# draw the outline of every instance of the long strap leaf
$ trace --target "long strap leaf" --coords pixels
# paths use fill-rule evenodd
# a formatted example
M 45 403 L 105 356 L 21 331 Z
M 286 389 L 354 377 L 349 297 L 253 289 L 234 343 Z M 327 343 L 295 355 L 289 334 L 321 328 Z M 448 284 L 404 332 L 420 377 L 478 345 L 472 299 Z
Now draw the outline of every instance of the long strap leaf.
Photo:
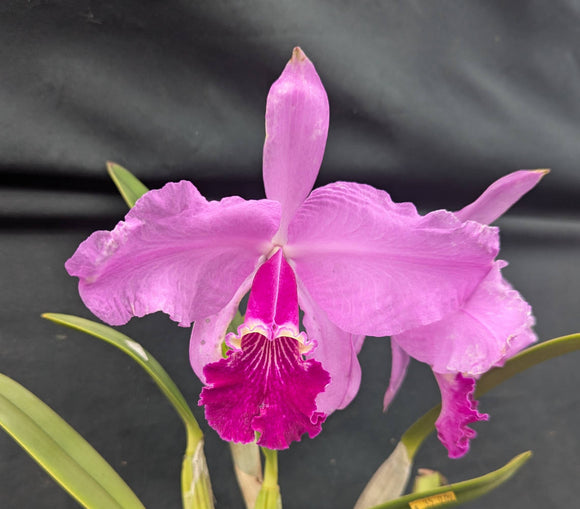
M 74 498 L 84 507 L 92 509 L 144 509 L 143 505 L 123 480 L 89 443 L 49 407 L 28 390 L 7 376 L 0 374 L 0 426 L 20 445 Z
M 432 490 L 411 494 L 371 508 L 372 509 L 425 509 L 435 507 L 448 507 L 464 503 L 479 497 L 495 488 L 513 476 L 531 457 L 531 450 L 517 456 L 501 468 L 482 476 L 461 482 L 436 488 Z
M 108 172 L 123 198 L 129 207 L 130 209 L 140 197 L 148 191 L 148 188 L 130 172 L 122 166 L 112 162 L 108 162 L 107 165 Z
M 167 398 L 178 413 L 186 426 L 192 430 L 199 440 L 202 436 L 202 432 L 185 399 L 171 378 L 155 358 L 138 343 L 111 327 L 76 316 L 56 313 L 44 313 L 42 317 L 54 322 L 83 332 L 105 341 L 121 350 L 139 364 L 153 380 Z
M 76 316 L 52 313 L 44 313 L 43 317 L 52 321 L 83 332 L 105 341 L 119 349 L 138 363 L 154 381 L 175 409 L 181 418 L 185 426 L 187 435 L 187 445 L 182 468 L 182 491 L 184 509 L 213 509 L 213 496 L 203 449 L 203 434 L 184 397 L 168 374 L 155 358 L 138 343 L 111 327 Z

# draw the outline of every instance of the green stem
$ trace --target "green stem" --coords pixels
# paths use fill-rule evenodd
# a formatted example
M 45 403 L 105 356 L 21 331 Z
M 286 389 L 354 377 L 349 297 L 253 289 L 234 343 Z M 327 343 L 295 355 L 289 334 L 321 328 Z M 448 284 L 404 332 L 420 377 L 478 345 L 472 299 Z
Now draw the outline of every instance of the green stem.
M 255 509 L 282 509 L 282 505 L 280 491 L 278 484 L 278 466 L 277 451 L 262 447 L 261 449 L 265 459 L 264 472 L 264 479 L 255 504 Z
M 272 450 L 265 448 L 261 448 L 265 458 L 264 480 L 262 484 L 268 487 L 278 487 L 278 465 L 277 450 Z

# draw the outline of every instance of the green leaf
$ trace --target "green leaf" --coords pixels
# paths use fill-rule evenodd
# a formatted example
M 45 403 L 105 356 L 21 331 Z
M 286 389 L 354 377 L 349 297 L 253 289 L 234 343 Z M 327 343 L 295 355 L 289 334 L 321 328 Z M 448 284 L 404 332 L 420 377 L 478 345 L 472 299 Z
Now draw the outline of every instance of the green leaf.
M 531 450 L 517 456 L 501 468 L 480 477 L 418 493 L 414 493 L 373 507 L 370 509 L 423 509 L 455 506 L 469 501 L 479 497 L 499 486 L 513 476 L 531 457 Z
M 479 397 L 515 375 L 542 362 L 580 349 L 580 334 L 572 334 L 547 341 L 537 344 L 523 351 L 507 361 L 503 367 L 493 369 L 481 376 L 477 383 L 475 397 Z M 440 412 L 441 406 L 439 405 L 430 410 L 413 424 L 402 437 L 401 441 L 406 447 L 411 461 L 420 446 L 426 438 L 434 429 L 434 424 Z
M 104 341 L 118 348 L 138 363 L 154 381 L 173 406 L 185 424 L 186 428 L 191 429 L 201 440 L 202 432 L 185 399 L 171 378 L 155 358 L 138 343 L 127 336 L 108 326 L 79 317 L 71 315 L 52 313 L 44 313 L 42 317 L 54 322 L 86 333 Z
M 89 443 L 48 406 L 21 385 L 4 375 L 0 375 L 0 426 L 22 447 L 74 498 L 84 507 L 92 509 L 144 509 L 143 505 L 122 479 Z
M 402 494 L 408 482 L 410 476 L 413 458 L 423 442 L 434 429 L 434 424 L 440 412 L 442 406 L 438 405 L 430 410 L 416 421 L 404 434 L 392 453 L 377 470 L 368 483 L 358 500 L 355 509 L 366 509 L 380 503 L 395 499 Z M 525 350 L 506 362 L 503 367 L 490 370 L 479 379 L 475 394 L 478 397 L 515 375 L 531 367 L 544 361 L 573 351 L 580 350 L 580 334 L 574 334 L 543 342 Z
M 553 358 L 575 351 L 580 350 L 580 333 L 578 333 L 557 338 L 537 344 L 521 352 L 506 362 L 504 366 L 500 368 L 494 368 L 483 375 L 478 381 L 475 393 L 475 397 L 479 397 L 515 375 L 520 373 L 531 367 Z
M 70 315 L 51 313 L 44 313 L 43 317 L 54 322 L 86 333 L 104 341 L 118 348 L 138 363 L 148 374 L 173 406 L 185 425 L 187 436 L 187 444 L 182 467 L 182 492 L 185 509 L 204 509 L 213 508 L 213 496 L 203 449 L 202 432 L 185 399 L 171 378 L 155 358 L 138 343 L 127 336 L 108 326 L 82 318 Z
M 144 194 L 148 192 L 148 188 L 131 173 L 123 167 L 113 162 L 108 162 L 107 165 L 108 172 L 128 206 L 129 208 L 133 207 L 136 201 Z

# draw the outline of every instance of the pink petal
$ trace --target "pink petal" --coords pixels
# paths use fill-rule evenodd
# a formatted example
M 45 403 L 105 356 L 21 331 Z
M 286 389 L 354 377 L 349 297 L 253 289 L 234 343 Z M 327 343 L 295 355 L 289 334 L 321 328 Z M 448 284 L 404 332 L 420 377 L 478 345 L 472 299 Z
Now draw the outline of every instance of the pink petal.
M 295 211 L 308 195 L 314 184 L 323 158 L 329 123 L 329 107 L 326 92 L 313 65 L 300 48 L 295 48 L 292 57 L 280 77 L 272 86 L 268 95 L 266 111 L 266 137 L 263 154 L 263 172 L 266 195 L 268 199 L 277 200 L 282 204 L 281 239 L 285 238 L 285 230 Z
M 227 330 L 237 311 L 241 300 L 250 289 L 254 275 L 252 273 L 244 282 L 236 292 L 231 300 L 224 308 L 214 315 L 198 320 L 194 323 L 191 336 L 189 353 L 190 357 L 190 363 L 194 371 L 201 381 L 205 383 L 205 378 L 203 374 L 203 368 L 210 363 L 216 362 L 222 358 L 222 343 L 224 342 Z
M 205 406 L 206 419 L 223 440 L 246 443 L 255 441 L 255 432 L 262 433 L 257 444 L 272 449 L 286 449 L 292 441 L 298 441 L 305 432 L 312 438 L 320 432 L 326 415 L 316 409 L 315 399 L 329 381 L 329 374 L 315 360 L 303 360 L 299 348 L 299 342 L 292 338 L 282 337 L 270 340 L 258 333 L 252 333 L 243 337 L 240 350 L 230 350 L 227 358 L 206 366 L 204 372 L 208 385 L 202 390 L 200 404 Z
M 132 316 L 141 316 L 158 311 L 165 311 L 174 320 L 185 326 L 198 319 L 214 315 L 226 306 L 245 279 L 255 268 L 261 256 L 271 249 L 271 239 L 279 225 L 279 204 L 269 200 L 247 201 L 237 197 L 226 198 L 218 202 L 208 202 L 190 182 L 169 183 L 161 189 L 145 194 L 112 232 L 97 231 L 81 244 L 74 255 L 66 264 L 69 274 L 80 278 L 79 289 L 82 298 L 89 309 L 101 319 L 113 325 L 125 324 Z
M 284 335 L 297 338 L 299 334 L 299 315 L 296 278 L 294 272 L 285 259 L 281 250 L 278 250 L 268 261 L 263 264 L 257 272 L 252 284 L 252 289 L 249 299 L 245 319 L 244 328 L 256 326 L 261 326 L 260 332 L 270 339 Z
M 402 349 L 398 345 L 395 340 L 391 340 L 392 362 L 389 385 L 385 394 L 383 404 L 383 411 L 386 412 L 392 401 L 398 392 L 404 380 L 410 359 L 409 355 Z
M 360 352 L 364 343 L 366 336 L 362 335 L 358 335 L 353 337 L 353 346 L 357 356 Z
M 511 358 L 525 348 L 534 343 L 537 342 L 538 338 L 532 328 L 535 322 L 534 318 L 530 311 L 529 320 L 528 325 L 521 330 L 516 336 L 512 337 L 508 344 L 504 355 L 493 367 L 500 367 L 504 365 L 505 361 Z M 504 283 L 508 284 L 507 281 Z
M 450 458 L 459 458 L 468 452 L 471 439 L 476 437 L 476 432 L 467 426 L 471 423 L 490 419 L 487 414 L 481 414 L 477 411 L 478 403 L 473 397 L 476 381 L 472 378 L 467 378 L 460 374 L 448 375 L 434 373 L 440 388 L 442 399 L 442 407 L 441 412 L 435 424 L 438 434 L 438 438 L 447 449 Z
M 500 270 L 506 262 L 496 262 L 488 275 L 462 307 L 440 321 L 399 334 L 393 338 L 410 356 L 422 362 L 428 363 L 437 373 L 455 373 L 460 372 L 474 376 L 479 376 L 494 366 L 502 364 L 507 358 L 537 339 L 531 328 L 535 322 L 530 307 L 523 299 L 502 277 Z
M 298 210 L 288 229 L 288 244 L 284 249 L 287 257 L 294 262 L 297 275 L 313 298 L 339 328 L 353 333 L 380 336 L 396 334 L 404 330 L 438 320 L 459 307 L 486 275 L 498 250 L 497 230 L 472 222 L 461 223 L 449 212 L 440 210 L 421 217 L 411 203 L 393 203 L 388 194 L 366 185 L 339 182 L 316 189 Z
M 491 184 L 477 200 L 454 214 L 462 221 L 472 220 L 484 224 L 491 224 L 504 213 L 524 195 L 532 189 L 549 170 L 523 170 L 514 172 L 503 177 Z
M 345 408 L 357 394 L 361 379 L 361 369 L 357 358 L 357 354 L 363 342 L 364 336 L 350 334 L 340 329 L 330 321 L 324 311 L 320 309 L 303 288 L 299 288 L 299 303 L 304 312 L 303 322 L 309 339 L 317 345 L 307 356 L 320 361 L 322 365 L 330 374 L 331 380 L 325 391 L 319 394 L 316 401 L 317 409 L 328 415 L 336 410 Z

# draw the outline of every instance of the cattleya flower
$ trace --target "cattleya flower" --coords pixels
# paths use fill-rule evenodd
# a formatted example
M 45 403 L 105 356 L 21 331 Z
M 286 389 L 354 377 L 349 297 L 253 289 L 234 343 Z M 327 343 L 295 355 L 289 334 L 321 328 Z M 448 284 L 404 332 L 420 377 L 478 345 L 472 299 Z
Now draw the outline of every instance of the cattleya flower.
M 410 357 L 429 364 L 432 368 L 442 394 L 442 409 L 436 424 L 439 439 L 446 447 L 451 458 L 463 456 L 469 449 L 469 440 L 477 435 L 474 430 L 468 427 L 469 423 L 488 419 L 488 415 L 479 413 L 477 409 L 478 403 L 473 397 L 477 378 L 492 367 L 499 366 L 522 349 L 538 339 L 532 329 L 534 321 L 530 306 L 502 276 L 500 271 L 507 263 L 498 259 L 472 294 L 453 312 L 441 320 L 397 334 L 391 338 L 392 364 L 390 384 L 385 395 L 384 406 L 386 410 L 402 383 Z M 535 186 L 548 170 L 517 171 L 496 181 L 473 203 L 454 214 L 460 221 L 475 221 L 482 224 L 492 223 L 525 194 Z
M 328 98 L 314 66 L 299 48 L 295 48 L 292 58 L 268 94 L 266 110 L 266 136 L 263 155 L 263 174 L 267 200 L 248 201 L 236 196 L 208 202 L 190 182 L 171 183 L 145 194 L 112 231 L 97 231 L 81 244 L 66 266 L 69 274 L 79 277 L 79 292 L 86 305 L 100 318 L 111 325 L 125 324 L 130 318 L 162 310 L 183 327 L 194 323 L 190 345 L 190 362 L 205 386 L 200 398 L 211 426 L 227 441 L 251 442 L 259 432 L 259 445 L 282 450 L 305 433 L 315 437 L 328 414 L 347 405 L 357 393 L 361 372 L 356 356 L 365 335 L 387 336 L 442 320 L 465 302 L 492 268 L 499 247 L 497 230 L 442 210 L 421 217 L 411 203 L 394 203 L 387 193 L 362 184 L 338 182 L 311 191 L 323 157 L 329 122 Z M 251 292 L 244 322 L 235 334 L 225 335 L 243 296 Z M 304 331 L 300 331 L 298 308 L 303 310 Z M 221 356 L 224 340 L 230 348 L 225 359 Z

